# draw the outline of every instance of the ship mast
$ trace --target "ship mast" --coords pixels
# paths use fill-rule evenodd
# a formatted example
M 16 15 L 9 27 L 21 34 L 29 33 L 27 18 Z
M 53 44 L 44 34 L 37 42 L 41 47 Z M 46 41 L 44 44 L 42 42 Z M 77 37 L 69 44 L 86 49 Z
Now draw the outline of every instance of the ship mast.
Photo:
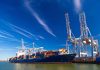
M 33 41 L 33 53 L 35 53 L 35 45 Z
M 23 55 L 24 56 L 26 55 L 26 51 L 24 50 L 26 50 L 24 45 L 24 41 L 25 40 L 21 39 L 21 49 L 18 49 L 18 52 L 16 52 L 16 56 L 18 57 Z M 25 58 L 26 57 L 24 57 L 24 58 Z
M 25 50 L 24 41 L 25 40 L 21 39 L 21 49 Z

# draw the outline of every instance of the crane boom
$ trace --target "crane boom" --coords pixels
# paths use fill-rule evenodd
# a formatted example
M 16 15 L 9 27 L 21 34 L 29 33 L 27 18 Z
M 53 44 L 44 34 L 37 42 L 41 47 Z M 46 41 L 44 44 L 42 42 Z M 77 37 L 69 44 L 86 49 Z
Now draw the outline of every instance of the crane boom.
M 81 37 L 84 38 L 88 38 L 88 28 L 86 22 L 86 17 L 84 12 L 81 12 L 79 16 L 80 25 Z
M 67 32 L 68 39 L 69 41 L 72 37 L 71 34 L 71 30 L 70 25 L 68 13 L 66 13 L 65 16 L 66 20 L 66 24 Z

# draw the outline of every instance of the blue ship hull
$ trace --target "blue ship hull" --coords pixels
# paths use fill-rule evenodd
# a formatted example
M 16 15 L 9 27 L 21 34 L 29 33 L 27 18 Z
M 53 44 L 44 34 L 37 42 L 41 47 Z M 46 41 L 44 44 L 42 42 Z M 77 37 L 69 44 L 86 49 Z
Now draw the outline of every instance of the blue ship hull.
M 94 63 L 99 64 L 100 64 L 100 56 L 98 57 L 96 57 L 96 62 Z
M 43 58 L 39 58 L 27 59 L 13 60 L 9 60 L 9 62 L 14 63 L 53 63 L 59 62 L 63 63 L 61 62 L 65 63 L 63 62 L 67 63 L 65 62 L 70 62 L 75 58 L 76 54 L 67 54 L 65 55 L 59 55 L 47 57 Z

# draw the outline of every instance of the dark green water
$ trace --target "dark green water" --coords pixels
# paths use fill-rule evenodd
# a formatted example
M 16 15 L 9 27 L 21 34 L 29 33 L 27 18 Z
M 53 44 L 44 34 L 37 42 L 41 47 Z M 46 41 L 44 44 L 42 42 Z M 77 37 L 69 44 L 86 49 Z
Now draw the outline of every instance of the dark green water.
M 100 70 L 100 65 L 94 64 L 14 64 L 6 62 L 0 62 L 0 70 Z

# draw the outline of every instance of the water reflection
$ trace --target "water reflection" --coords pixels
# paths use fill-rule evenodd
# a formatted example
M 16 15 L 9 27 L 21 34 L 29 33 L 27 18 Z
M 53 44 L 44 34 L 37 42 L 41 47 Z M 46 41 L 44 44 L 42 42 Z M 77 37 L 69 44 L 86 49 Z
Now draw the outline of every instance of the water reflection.
M 100 70 L 100 65 L 92 64 L 15 64 L 14 68 L 15 66 L 15 69 L 13 70 Z
M 99 70 L 100 69 L 100 65 L 94 64 L 75 64 L 75 69 L 78 70 Z
M 100 70 L 100 65 L 94 64 L 25 64 L 15 63 L 1 62 L 0 63 L 0 70 Z

